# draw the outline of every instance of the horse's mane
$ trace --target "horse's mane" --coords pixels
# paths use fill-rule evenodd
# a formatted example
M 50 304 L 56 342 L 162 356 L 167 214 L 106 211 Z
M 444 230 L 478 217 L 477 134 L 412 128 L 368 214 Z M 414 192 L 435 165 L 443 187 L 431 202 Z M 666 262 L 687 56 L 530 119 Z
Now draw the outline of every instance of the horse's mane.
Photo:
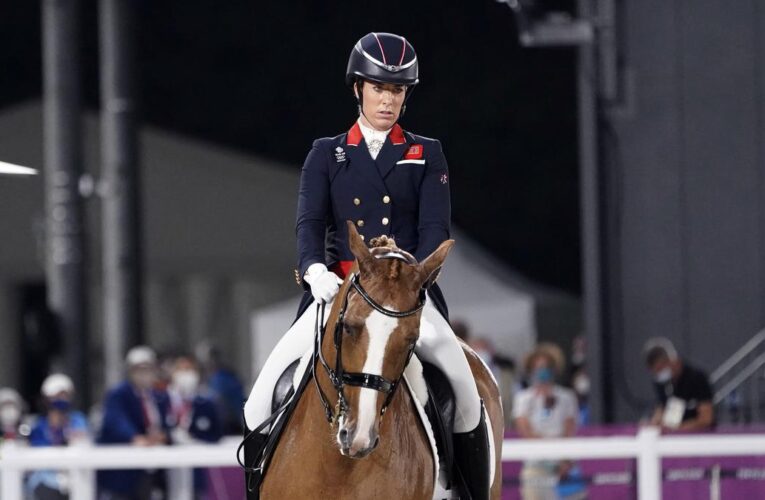
M 370 248 L 383 248 L 399 250 L 396 244 L 394 239 L 385 235 L 381 235 L 381 236 L 370 239 Z

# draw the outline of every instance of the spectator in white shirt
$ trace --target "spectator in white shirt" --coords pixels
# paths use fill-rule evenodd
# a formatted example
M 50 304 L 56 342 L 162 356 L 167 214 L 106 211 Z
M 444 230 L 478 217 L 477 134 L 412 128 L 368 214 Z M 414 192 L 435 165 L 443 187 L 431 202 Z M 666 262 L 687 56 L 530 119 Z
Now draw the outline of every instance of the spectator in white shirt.
M 563 357 L 559 348 L 551 344 L 541 344 L 526 357 L 525 367 L 530 386 L 516 394 L 513 406 L 513 417 L 517 431 L 523 438 L 555 438 L 573 436 L 576 430 L 577 402 L 575 394 L 570 390 L 555 383 L 556 378 L 563 371 Z M 521 493 L 524 500 L 556 500 L 558 495 L 556 490 L 559 478 L 566 476 L 572 463 L 546 460 L 525 461 L 521 476 Z

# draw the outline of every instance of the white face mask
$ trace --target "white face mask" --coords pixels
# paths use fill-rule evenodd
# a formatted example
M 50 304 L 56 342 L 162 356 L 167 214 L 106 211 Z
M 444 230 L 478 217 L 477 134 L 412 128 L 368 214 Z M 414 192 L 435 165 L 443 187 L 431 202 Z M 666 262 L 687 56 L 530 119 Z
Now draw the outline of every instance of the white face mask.
M 191 370 L 180 370 L 172 374 L 172 386 L 184 397 L 190 397 L 196 394 L 199 384 L 200 378 L 198 372 Z
M 588 395 L 590 388 L 590 379 L 586 376 L 583 375 L 578 377 L 574 380 L 573 387 L 576 393 L 583 396 Z
M 654 375 L 654 380 L 660 384 L 664 384 L 670 381 L 672 377 L 672 372 L 670 367 L 665 367 Z
M 4 427 L 11 426 L 18 424 L 21 416 L 21 412 L 19 408 L 13 405 L 6 404 L 0 407 L 0 422 Z

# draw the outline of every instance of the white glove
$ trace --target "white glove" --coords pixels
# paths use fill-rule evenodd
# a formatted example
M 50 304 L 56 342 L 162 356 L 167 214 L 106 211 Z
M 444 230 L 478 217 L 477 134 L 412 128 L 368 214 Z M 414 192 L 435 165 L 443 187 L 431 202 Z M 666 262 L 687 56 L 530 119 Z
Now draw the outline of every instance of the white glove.
M 339 286 L 343 281 L 334 273 L 328 270 L 325 264 L 316 263 L 309 266 L 304 276 L 304 280 L 310 285 L 312 295 L 316 301 L 330 302 L 339 291 Z

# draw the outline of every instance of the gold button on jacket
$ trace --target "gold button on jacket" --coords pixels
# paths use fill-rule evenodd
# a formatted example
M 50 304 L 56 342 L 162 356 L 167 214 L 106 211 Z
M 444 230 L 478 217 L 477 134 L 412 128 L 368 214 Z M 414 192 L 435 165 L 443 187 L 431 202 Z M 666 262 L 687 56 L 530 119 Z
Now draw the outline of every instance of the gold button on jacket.
M 389 223 L 389 219 L 386 217 L 385 216 L 382 220 L 382 224 L 385 226 L 387 226 Z

